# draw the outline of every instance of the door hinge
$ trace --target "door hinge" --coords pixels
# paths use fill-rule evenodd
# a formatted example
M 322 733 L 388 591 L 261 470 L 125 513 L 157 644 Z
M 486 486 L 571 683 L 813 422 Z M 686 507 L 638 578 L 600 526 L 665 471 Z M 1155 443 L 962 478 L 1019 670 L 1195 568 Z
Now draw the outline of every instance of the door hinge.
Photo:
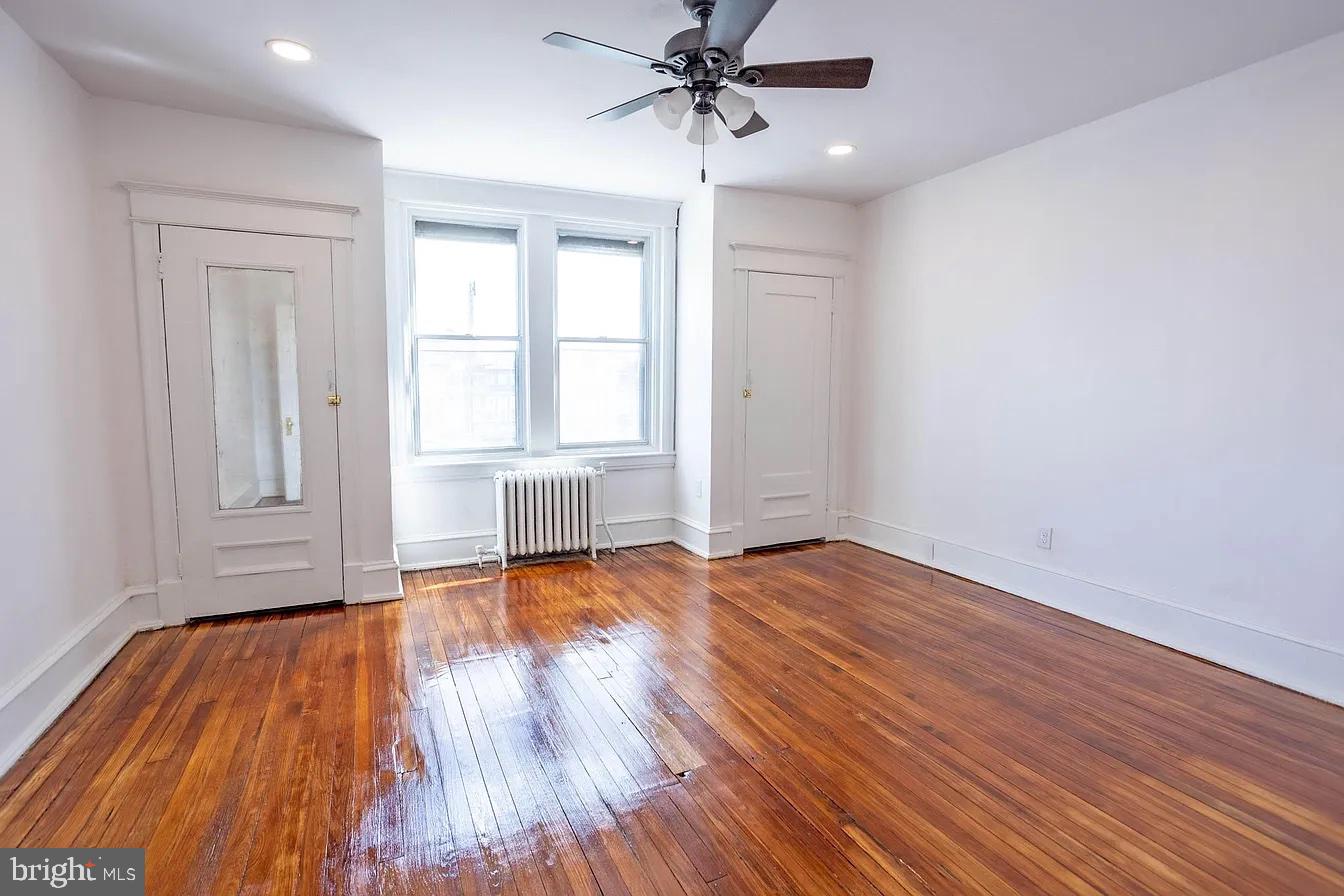
M 165 272 L 164 269 L 164 263 L 165 257 L 161 252 L 157 257 L 156 270 L 158 279 L 163 280 Z
M 340 407 L 342 400 L 340 394 L 336 393 L 328 394 L 327 403 L 333 407 Z
M 177 556 L 177 575 L 180 580 L 183 576 L 183 564 L 182 555 L 179 553 Z

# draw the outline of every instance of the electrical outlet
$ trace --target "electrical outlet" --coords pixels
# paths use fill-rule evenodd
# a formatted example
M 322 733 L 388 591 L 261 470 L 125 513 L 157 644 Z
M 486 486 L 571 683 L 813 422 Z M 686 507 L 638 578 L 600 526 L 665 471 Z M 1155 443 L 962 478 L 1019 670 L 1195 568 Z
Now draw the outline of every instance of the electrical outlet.
M 1053 528 L 1039 528 L 1037 538 L 1037 547 L 1044 550 L 1052 550 Z
M 696 480 L 696 486 L 695 495 L 698 499 L 702 497 L 703 485 L 703 480 Z

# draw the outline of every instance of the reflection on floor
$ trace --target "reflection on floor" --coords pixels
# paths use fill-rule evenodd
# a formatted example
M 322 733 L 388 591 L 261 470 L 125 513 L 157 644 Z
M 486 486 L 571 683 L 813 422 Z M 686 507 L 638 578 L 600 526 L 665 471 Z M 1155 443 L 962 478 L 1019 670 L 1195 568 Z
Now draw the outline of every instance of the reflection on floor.
M 850 545 L 827 545 L 706 563 L 670 546 L 627 550 L 599 560 L 524 568 L 502 577 L 472 568 L 406 574 L 407 602 L 221 621 L 139 635 L 0 784 L 0 845 L 148 846 L 149 893 L 458 893 L 769 893 L 1323 893 L 1344 891 L 1344 711 L 1006 595 Z

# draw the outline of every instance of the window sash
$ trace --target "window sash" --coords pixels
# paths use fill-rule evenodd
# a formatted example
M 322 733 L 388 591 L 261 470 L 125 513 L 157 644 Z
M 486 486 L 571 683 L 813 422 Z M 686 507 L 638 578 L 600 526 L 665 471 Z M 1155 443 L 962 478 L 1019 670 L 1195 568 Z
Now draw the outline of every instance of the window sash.
M 520 225 L 500 225 L 482 222 L 470 223 L 415 217 L 412 224 L 410 239 L 410 272 L 409 283 L 410 305 L 410 325 L 414 335 L 469 336 L 483 338 L 521 338 L 523 329 L 526 305 L 525 284 L 522 272 L 525 264 L 525 246 Z M 508 245 L 514 247 L 514 316 L 515 332 L 508 334 L 493 334 L 477 332 L 455 333 L 422 326 L 420 310 L 421 298 L 418 294 L 417 245 L 419 240 L 500 245 Z
M 412 451 L 414 455 L 428 457 L 489 456 L 524 452 L 527 442 L 526 412 L 527 404 L 526 372 L 527 368 L 525 326 L 527 306 L 524 275 L 527 247 L 521 222 L 441 218 L 416 215 L 411 218 L 409 238 L 408 321 L 411 339 L 409 397 L 411 407 Z M 494 343 L 511 343 L 514 355 L 514 443 L 506 446 L 435 449 L 424 446 L 422 418 L 421 346 L 425 342 Z M 517 332 L 507 335 L 441 333 L 418 329 L 416 258 L 416 242 L 420 239 L 441 239 L 455 241 L 514 245 L 516 249 L 516 287 L 515 292 Z
M 413 337 L 412 352 L 412 394 L 414 451 L 419 456 L 466 456 L 512 454 L 523 450 L 526 438 L 524 406 L 524 348 L 520 337 L 485 338 L 468 336 L 419 335 Z M 467 352 L 473 349 L 464 347 L 479 343 L 508 344 L 514 355 L 514 428 L 515 438 L 512 444 L 488 447 L 428 448 L 424 445 L 422 419 L 424 411 L 422 406 L 421 357 L 422 343 L 460 343 Z
M 651 387 L 652 341 L 648 338 L 596 338 L 564 337 L 556 339 L 555 388 L 556 399 L 555 410 L 555 427 L 557 447 L 562 450 L 585 449 L 597 449 L 646 446 L 651 442 Z M 641 347 L 640 358 L 639 399 L 640 403 L 640 428 L 638 438 L 629 440 L 587 441 L 565 442 L 561 435 L 561 379 L 559 371 L 561 355 L 560 347 L 565 344 L 582 345 L 628 345 Z
M 652 366 L 654 362 L 653 329 L 653 267 L 651 253 L 652 237 L 646 234 L 586 231 L 580 228 L 565 228 L 557 231 L 555 243 L 556 263 L 556 279 L 553 292 L 554 352 L 554 427 L 556 446 L 558 450 L 620 448 L 649 446 L 652 442 L 651 418 L 654 406 Z M 640 413 L 640 437 L 634 440 L 579 442 L 565 442 L 561 435 L 561 379 L 560 368 L 561 346 L 567 344 L 625 344 L 642 346 L 639 389 Z M 608 337 L 593 335 L 559 335 L 560 293 L 559 256 L 562 251 L 583 252 L 628 257 L 632 256 L 641 258 L 640 295 L 640 337 Z M 630 245 L 629 240 L 638 240 L 638 245 Z

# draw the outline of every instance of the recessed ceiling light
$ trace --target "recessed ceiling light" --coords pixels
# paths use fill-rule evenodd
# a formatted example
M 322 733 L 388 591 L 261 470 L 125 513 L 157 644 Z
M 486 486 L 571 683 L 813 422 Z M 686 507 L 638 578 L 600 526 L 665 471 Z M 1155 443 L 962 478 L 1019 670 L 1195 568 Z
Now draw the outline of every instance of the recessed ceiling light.
M 827 154 L 831 156 L 845 156 L 854 153 L 857 148 L 852 144 L 836 144 L 827 148 Z
M 267 47 L 278 56 L 287 60 L 299 62 L 306 62 L 311 60 L 313 56 L 311 49 L 300 43 L 285 39 L 271 39 L 266 42 Z

